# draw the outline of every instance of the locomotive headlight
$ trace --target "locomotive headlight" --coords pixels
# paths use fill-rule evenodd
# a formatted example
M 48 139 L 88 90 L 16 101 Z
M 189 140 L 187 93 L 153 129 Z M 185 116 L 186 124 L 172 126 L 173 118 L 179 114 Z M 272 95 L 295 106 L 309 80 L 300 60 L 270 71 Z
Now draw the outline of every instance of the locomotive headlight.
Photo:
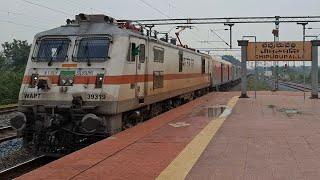
M 30 86 L 31 88 L 35 88 L 35 87 L 37 84 L 39 79 L 39 75 L 37 74 L 32 74 L 31 77 Z
M 72 86 L 74 82 L 73 77 L 60 77 L 60 86 Z
M 102 88 L 102 87 L 104 80 L 104 74 L 97 74 L 96 81 L 96 88 Z
M 59 86 L 73 86 L 75 74 L 75 71 L 61 71 L 59 78 Z
M 61 82 L 62 84 L 60 85 L 65 85 L 66 84 L 66 80 L 64 79 L 62 79 Z

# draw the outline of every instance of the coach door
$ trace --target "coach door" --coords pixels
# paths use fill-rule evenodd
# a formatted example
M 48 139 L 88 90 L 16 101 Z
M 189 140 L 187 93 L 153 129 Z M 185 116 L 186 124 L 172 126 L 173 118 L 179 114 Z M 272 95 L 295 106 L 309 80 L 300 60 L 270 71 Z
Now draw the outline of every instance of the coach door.
M 139 52 L 138 57 L 136 63 L 136 77 L 137 81 L 136 88 L 136 96 L 139 101 L 139 103 L 144 103 L 144 99 L 146 95 L 147 85 L 147 62 L 147 47 L 146 40 L 142 39 L 139 39 L 137 44 L 139 45 Z
M 221 77 L 220 75 L 221 79 L 221 85 L 224 81 L 224 76 L 223 78 L 224 72 L 224 65 L 222 62 L 220 67 L 221 69 L 220 68 Z

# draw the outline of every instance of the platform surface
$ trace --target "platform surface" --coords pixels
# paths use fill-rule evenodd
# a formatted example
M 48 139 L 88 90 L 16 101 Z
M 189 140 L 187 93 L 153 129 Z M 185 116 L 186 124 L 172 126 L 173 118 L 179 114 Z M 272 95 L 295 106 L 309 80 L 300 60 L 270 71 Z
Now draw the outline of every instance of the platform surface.
M 258 99 L 237 99 L 238 92 L 230 93 L 212 93 L 163 114 L 144 123 L 122 132 L 110 138 L 97 143 L 67 156 L 21 177 L 18 179 L 156 179 L 282 179 L 320 179 L 320 100 L 303 99 L 303 93 L 285 92 L 258 92 Z M 208 117 L 207 108 L 218 104 L 228 105 L 232 110 L 231 114 L 216 118 Z

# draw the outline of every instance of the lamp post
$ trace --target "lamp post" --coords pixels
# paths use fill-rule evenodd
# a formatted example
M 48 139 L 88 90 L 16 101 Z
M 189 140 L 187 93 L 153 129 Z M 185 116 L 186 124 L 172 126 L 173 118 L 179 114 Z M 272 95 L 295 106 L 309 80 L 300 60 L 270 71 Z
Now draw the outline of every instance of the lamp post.
M 279 62 L 273 62 L 274 67 L 273 71 L 274 77 L 274 89 L 276 92 L 279 88 Z M 272 33 L 274 36 L 274 42 L 278 42 L 279 40 L 279 36 L 280 20 L 280 16 L 275 16 L 275 29 L 273 29 Z
M 231 50 L 232 48 L 232 28 L 234 25 L 234 23 L 226 23 L 223 25 L 228 26 L 229 26 L 230 33 L 230 37 L 229 38 L 230 42 L 229 45 Z
M 306 90 L 305 85 L 306 87 L 306 82 L 305 67 L 305 44 L 306 34 L 305 36 L 306 32 L 306 25 L 309 23 L 307 22 L 299 22 L 296 24 L 301 25 L 302 25 L 303 29 L 303 74 L 304 84 L 303 89 L 304 95 L 304 99 L 306 99 L 306 94 L 305 92 Z

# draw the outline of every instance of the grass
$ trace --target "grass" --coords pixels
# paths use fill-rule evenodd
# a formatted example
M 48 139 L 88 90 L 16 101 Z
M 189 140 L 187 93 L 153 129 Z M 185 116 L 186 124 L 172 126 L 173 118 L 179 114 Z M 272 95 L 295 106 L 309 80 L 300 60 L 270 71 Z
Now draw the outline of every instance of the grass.
M 256 84 L 256 90 L 259 91 L 268 91 L 272 90 L 272 88 L 267 82 L 263 80 L 259 80 L 259 78 L 257 78 L 256 83 L 255 83 L 255 78 L 254 76 L 250 76 L 248 79 L 248 85 L 247 87 L 248 91 L 254 91 L 255 89 L 255 84 Z
M 0 109 L 14 107 L 18 105 L 16 104 L 10 104 L 6 105 L 0 105 Z

